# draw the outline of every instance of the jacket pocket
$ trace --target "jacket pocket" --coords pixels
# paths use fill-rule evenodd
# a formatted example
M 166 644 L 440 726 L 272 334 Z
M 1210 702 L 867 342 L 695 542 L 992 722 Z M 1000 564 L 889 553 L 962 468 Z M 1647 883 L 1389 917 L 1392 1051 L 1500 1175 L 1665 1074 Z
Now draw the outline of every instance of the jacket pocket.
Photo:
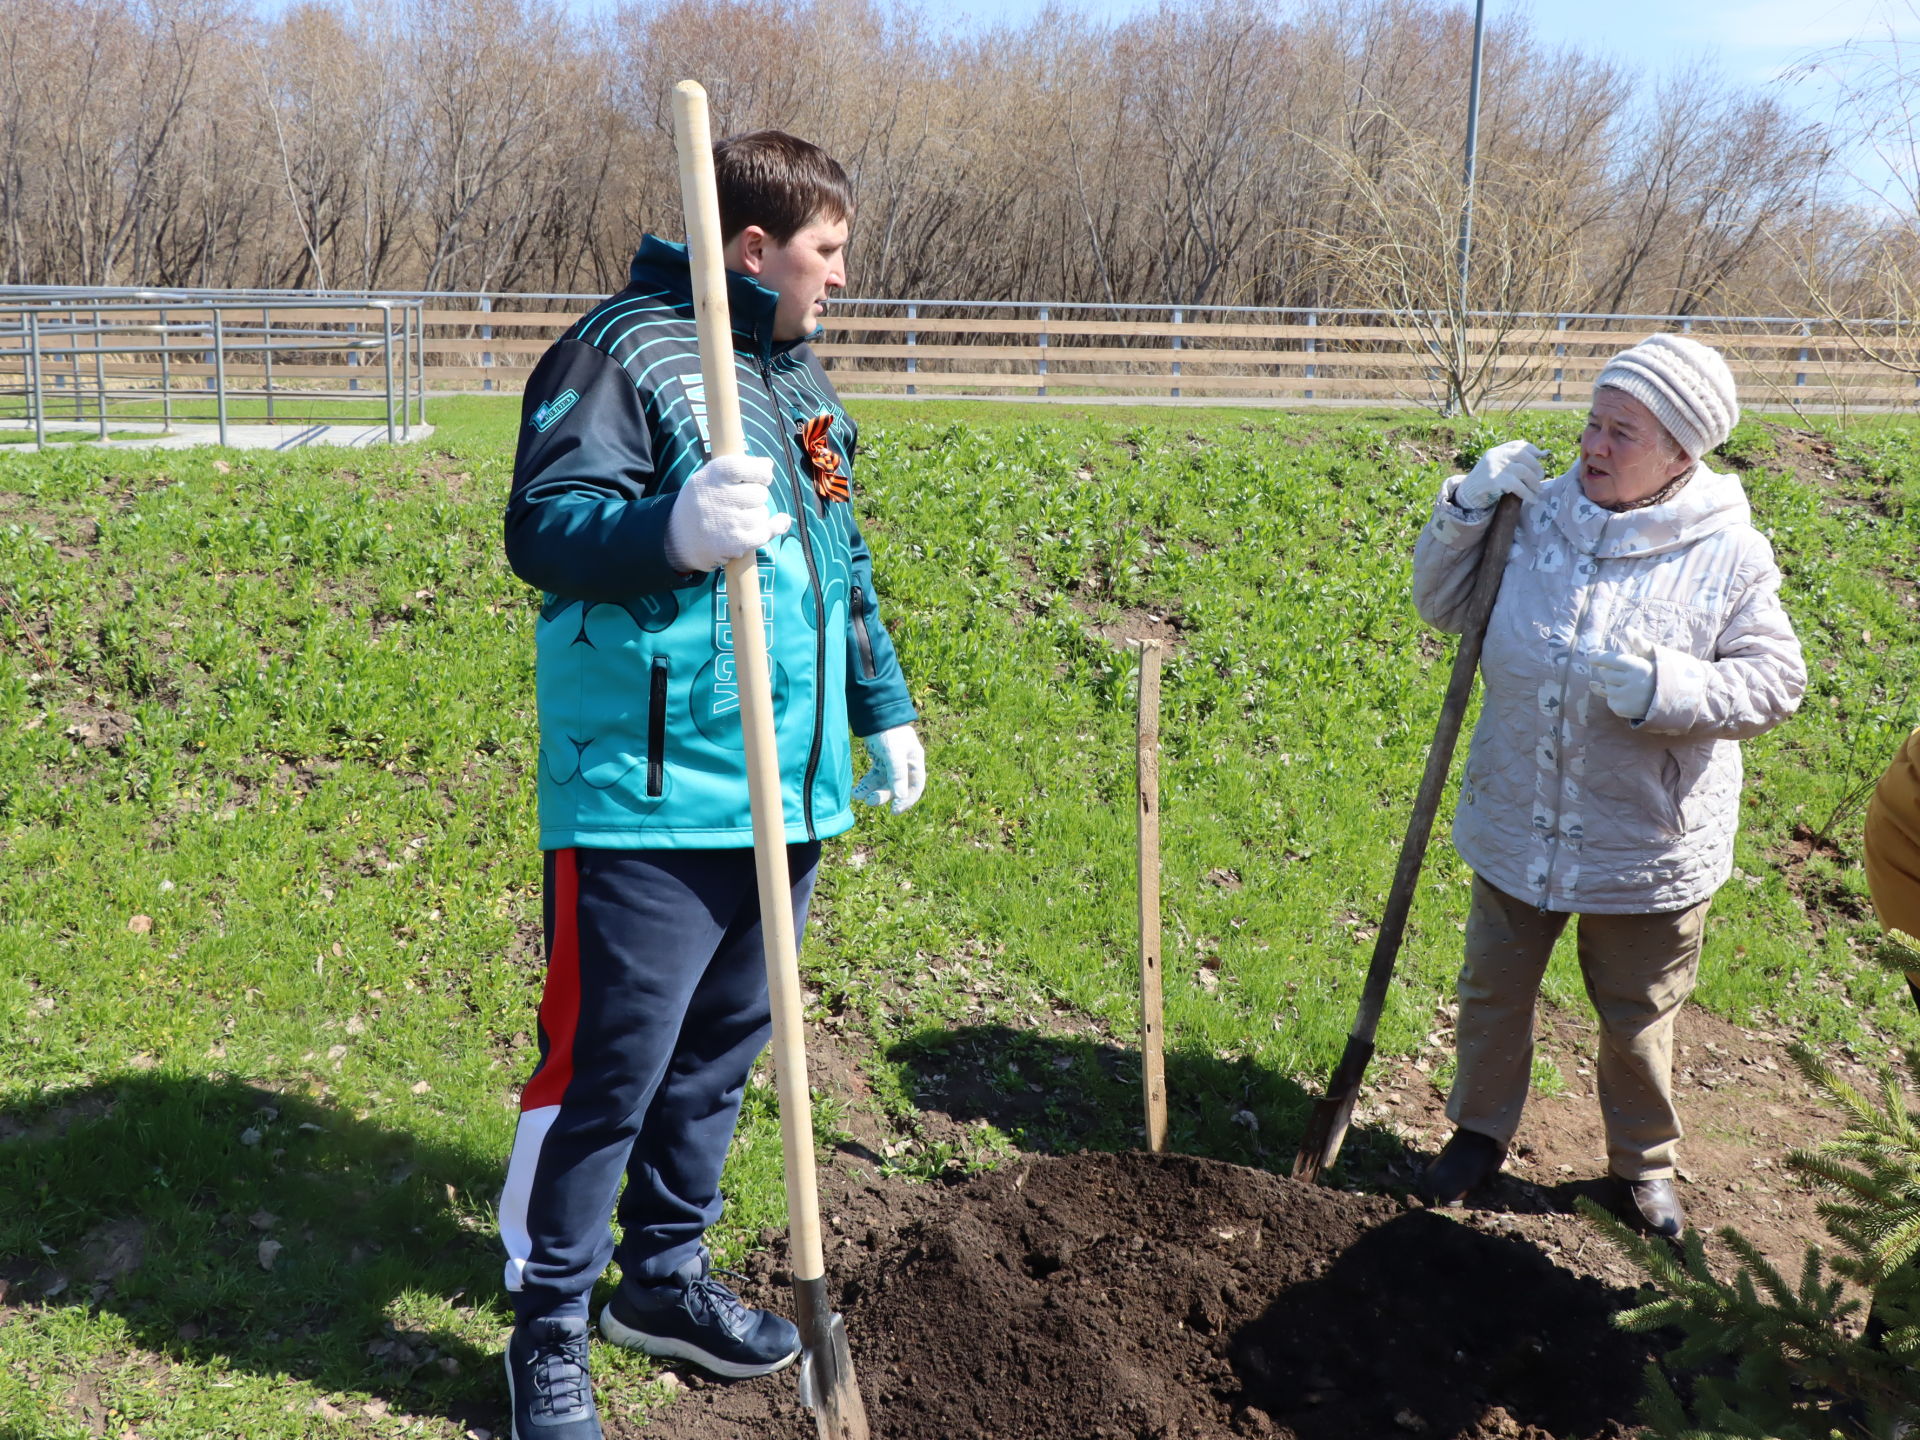
M 1684 807 L 1686 796 L 1691 787 L 1680 759 L 1672 749 L 1663 751 L 1660 776 L 1660 792 L 1666 803 L 1666 812 L 1663 817 L 1672 833 L 1681 834 L 1687 830 Z
M 668 662 L 665 656 L 655 656 L 651 666 L 647 737 L 647 772 L 646 795 L 651 798 L 660 797 L 664 788 L 664 758 L 666 713 L 668 694 Z
M 862 587 L 854 586 L 851 593 L 851 605 L 854 634 L 860 657 L 861 678 L 869 680 L 876 678 L 877 671 L 867 619 L 864 593 Z

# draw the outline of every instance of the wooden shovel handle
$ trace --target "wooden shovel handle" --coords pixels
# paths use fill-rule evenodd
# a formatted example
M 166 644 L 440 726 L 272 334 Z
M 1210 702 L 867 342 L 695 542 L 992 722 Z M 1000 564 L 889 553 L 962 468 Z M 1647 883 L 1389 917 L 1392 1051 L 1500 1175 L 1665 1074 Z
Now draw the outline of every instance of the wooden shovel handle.
M 1450 678 L 1371 959 L 1350 1039 L 1371 1047 L 1376 1032 L 1460 730 L 1470 698 L 1486 632 L 1519 521 L 1520 499 L 1508 494 L 1500 499 L 1483 545 Z
M 748 554 L 728 563 L 725 571 L 750 797 L 758 887 L 773 1030 L 772 1036 L 789 1213 L 792 1270 L 796 1283 L 822 1280 L 824 1271 L 797 951 L 786 843 L 784 807 L 756 555 Z M 675 131 L 692 272 L 694 304 L 705 393 L 709 457 L 742 454 L 744 446 L 706 93 L 697 82 L 683 80 L 674 90 Z

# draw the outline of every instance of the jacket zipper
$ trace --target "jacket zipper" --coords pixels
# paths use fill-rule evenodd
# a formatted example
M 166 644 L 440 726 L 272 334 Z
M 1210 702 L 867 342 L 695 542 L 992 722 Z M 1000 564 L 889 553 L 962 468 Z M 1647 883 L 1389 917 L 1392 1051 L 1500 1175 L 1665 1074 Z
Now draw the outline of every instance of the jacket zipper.
M 863 588 L 855 585 L 851 593 L 851 601 L 855 635 L 861 659 L 862 678 L 869 680 L 876 678 L 877 672 L 865 611 Z
M 668 681 L 668 662 L 666 656 L 657 656 L 652 660 L 647 741 L 647 796 L 657 797 L 663 794 L 665 733 Z
M 791 436 L 785 425 L 779 425 L 795 506 L 795 515 L 817 618 L 814 716 L 810 750 L 803 781 L 803 815 L 808 842 L 817 839 L 814 815 L 813 794 L 821 757 L 823 737 L 823 696 L 826 665 L 826 613 L 816 561 L 811 543 L 805 492 L 801 486 L 801 466 L 795 463 Z M 783 417 L 786 412 L 775 389 L 770 365 L 763 358 L 759 369 L 776 417 Z

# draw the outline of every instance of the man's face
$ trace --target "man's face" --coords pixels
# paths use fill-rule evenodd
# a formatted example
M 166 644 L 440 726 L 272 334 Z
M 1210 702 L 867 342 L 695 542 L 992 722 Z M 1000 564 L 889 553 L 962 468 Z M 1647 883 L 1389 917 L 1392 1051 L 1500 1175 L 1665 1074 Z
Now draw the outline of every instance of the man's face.
M 803 339 L 816 329 L 833 292 L 846 286 L 845 259 L 849 228 L 847 219 L 814 219 L 800 229 L 784 244 L 774 240 L 758 226 L 748 226 L 727 246 L 729 267 L 752 276 L 779 296 L 772 337 L 779 342 Z

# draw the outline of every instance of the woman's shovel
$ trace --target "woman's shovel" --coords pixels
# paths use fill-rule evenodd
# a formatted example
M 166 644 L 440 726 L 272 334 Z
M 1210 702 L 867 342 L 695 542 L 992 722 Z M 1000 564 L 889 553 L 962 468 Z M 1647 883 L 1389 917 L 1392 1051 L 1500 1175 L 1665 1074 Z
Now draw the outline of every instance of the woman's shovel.
M 1325 1098 L 1317 1100 L 1291 1172 L 1295 1178 L 1313 1182 L 1337 1160 L 1374 1046 L 1374 1039 L 1458 736 L 1471 693 L 1485 635 L 1519 519 L 1520 500 L 1510 494 L 1501 498 L 1491 523 L 1473 585 L 1452 672 L 1365 981 L 1358 1012 L 1342 1056 L 1329 1081 Z
M 802 1352 L 798 1371 L 801 1400 L 814 1414 L 821 1440 L 869 1440 L 869 1429 L 841 1317 L 831 1311 L 826 1291 L 800 993 L 782 794 L 756 556 L 750 553 L 726 565 L 726 577 L 747 767 L 773 1031 L 773 1044 L 790 1224 L 790 1255 Z M 692 269 L 693 293 L 707 408 L 710 457 L 744 453 L 706 93 L 695 81 L 682 81 L 674 92 L 675 131 Z

